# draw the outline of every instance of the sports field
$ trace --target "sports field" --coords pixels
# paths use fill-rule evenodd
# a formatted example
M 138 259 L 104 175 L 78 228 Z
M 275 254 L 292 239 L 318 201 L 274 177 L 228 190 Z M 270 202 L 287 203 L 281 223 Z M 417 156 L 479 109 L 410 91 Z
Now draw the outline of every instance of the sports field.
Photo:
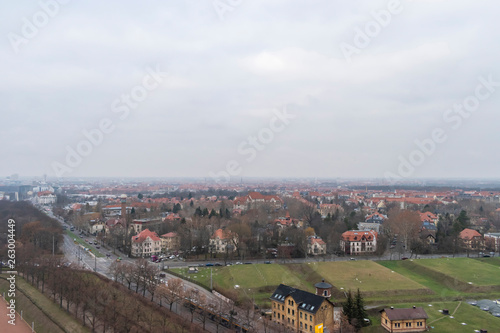
M 311 292 L 315 291 L 314 284 L 324 279 L 333 285 L 338 295 L 343 295 L 343 291 L 359 289 L 367 295 L 375 296 L 404 294 L 408 295 L 420 293 L 428 294 L 433 292 L 426 287 L 394 271 L 370 261 L 346 261 L 342 262 L 315 262 L 300 264 L 290 264 L 286 265 L 270 264 L 237 265 L 225 267 L 200 267 L 197 274 L 187 274 L 187 268 L 174 269 L 174 271 L 200 283 L 210 287 L 210 271 L 212 271 L 212 284 L 217 290 L 236 291 L 240 297 L 253 297 L 259 304 L 268 303 L 267 299 L 274 289 L 281 283 Z
M 320 262 L 310 263 L 309 267 L 317 272 L 319 276 L 323 276 L 338 289 L 350 290 L 357 290 L 358 288 L 363 292 L 385 292 L 389 290 L 396 291 L 409 291 L 426 289 L 426 287 L 398 273 L 380 265 L 372 261 L 344 261 L 342 262 Z
M 491 286 L 500 284 L 500 266 L 491 265 L 475 259 L 467 258 L 442 258 L 440 259 L 424 259 L 414 260 L 413 263 L 428 268 L 466 283 L 482 286 Z

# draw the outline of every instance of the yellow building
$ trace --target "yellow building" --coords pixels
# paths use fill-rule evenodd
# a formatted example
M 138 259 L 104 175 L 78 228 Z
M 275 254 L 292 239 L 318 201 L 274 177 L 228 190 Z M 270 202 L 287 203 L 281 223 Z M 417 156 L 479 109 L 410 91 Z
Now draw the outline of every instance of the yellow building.
M 428 317 L 424 309 L 420 307 L 405 308 L 396 309 L 392 307 L 381 310 L 381 326 L 389 332 L 407 333 L 410 332 L 421 332 L 426 331 L 427 327 L 426 321 Z
M 334 319 L 334 304 L 330 301 L 332 285 L 324 282 L 316 283 L 316 294 L 310 293 L 305 291 L 281 284 L 277 288 L 270 297 L 272 309 L 272 322 L 282 325 L 288 329 L 298 332 L 315 332 L 315 327 L 321 324 L 326 328 L 333 327 Z

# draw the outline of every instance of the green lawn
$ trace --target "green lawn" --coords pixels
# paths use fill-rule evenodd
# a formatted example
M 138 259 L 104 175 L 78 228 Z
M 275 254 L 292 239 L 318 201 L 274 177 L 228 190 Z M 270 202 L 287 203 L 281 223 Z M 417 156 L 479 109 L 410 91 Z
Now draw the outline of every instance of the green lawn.
M 429 317 L 427 323 L 430 328 L 430 332 L 449 333 L 470 333 L 476 330 L 485 329 L 489 332 L 500 332 L 500 319 L 493 316 L 487 312 L 483 311 L 476 307 L 470 305 L 465 302 L 434 302 L 430 303 L 421 303 L 391 304 L 396 308 L 407 308 L 412 306 L 423 307 Z M 363 333 L 372 332 L 384 332 L 380 328 L 380 316 L 378 312 L 380 308 L 370 311 L 370 318 L 373 325 L 362 330 Z M 451 316 L 444 315 L 438 311 L 444 309 L 448 309 Z M 462 325 L 463 322 L 467 325 Z
M 76 238 L 76 242 L 84 246 L 85 247 L 89 248 L 94 255 L 99 258 L 100 257 L 104 257 L 104 255 L 99 252 L 94 246 L 86 242 L 85 242 L 84 238 L 81 238 L 72 232 L 68 230 L 65 230 L 65 231 L 71 238 L 75 240 Z
M 314 284 L 318 282 L 323 278 L 339 290 L 346 290 L 350 289 L 354 291 L 358 288 L 369 296 L 377 295 L 385 297 L 389 295 L 401 295 L 429 294 L 433 292 L 424 286 L 408 278 L 370 261 L 354 261 L 350 262 L 319 262 L 300 264 L 289 264 L 285 265 L 269 264 L 236 265 L 225 267 L 212 267 L 212 279 L 214 288 L 225 291 L 236 291 L 240 298 L 246 297 L 255 299 L 258 304 L 265 306 L 269 303 L 268 298 L 277 286 L 281 283 L 311 292 L 315 291 Z M 187 268 L 172 269 L 177 273 L 181 274 L 206 286 L 210 286 L 210 267 L 199 267 L 199 272 L 195 274 L 187 274 Z M 337 297 L 344 297 L 341 292 Z
M 337 288 L 347 290 L 357 290 L 358 288 L 363 292 L 385 292 L 389 290 L 396 291 L 406 291 L 427 289 L 426 287 L 398 273 L 380 265 L 372 261 L 343 261 L 341 262 L 319 262 L 309 263 L 308 266 L 317 272 L 319 276 L 322 276 Z
M 495 267 L 494 265 L 490 265 L 475 259 L 467 258 L 443 258 L 441 259 L 424 259 L 414 260 L 413 263 L 433 270 L 444 274 L 466 283 L 470 282 L 474 285 L 483 286 L 487 286 L 498 285 L 500 281 L 499 277 L 500 275 L 500 267 Z

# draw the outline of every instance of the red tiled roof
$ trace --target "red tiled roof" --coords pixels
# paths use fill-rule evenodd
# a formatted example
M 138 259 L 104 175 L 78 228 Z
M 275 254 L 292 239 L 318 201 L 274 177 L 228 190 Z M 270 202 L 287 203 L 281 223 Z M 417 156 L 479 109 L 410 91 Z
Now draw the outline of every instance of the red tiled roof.
M 219 229 L 215 231 L 211 238 L 214 239 L 218 237 L 220 239 L 231 239 L 235 236 L 232 232 L 228 230 Z
M 462 230 L 459 235 L 460 238 L 466 240 L 470 240 L 476 237 L 482 237 L 480 233 L 478 231 L 471 229 L 467 228 L 463 230 Z
M 148 236 L 151 240 L 155 241 L 159 241 L 160 239 L 156 233 L 151 231 L 148 229 L 144 229 L 144 230 L 139 233 L 139 234 L 132 237 L 132 241 L 136 243 L 141 243 L 145 241 Z
M 342 234 L 342 238 L 346 241 L 351 241 L 349 242 L 356 241 L 362 241 L 363 239 L 367 241 L 370 241 L 377 237 L 378 233 L 372 230 L 370 231 L 347 231 Z

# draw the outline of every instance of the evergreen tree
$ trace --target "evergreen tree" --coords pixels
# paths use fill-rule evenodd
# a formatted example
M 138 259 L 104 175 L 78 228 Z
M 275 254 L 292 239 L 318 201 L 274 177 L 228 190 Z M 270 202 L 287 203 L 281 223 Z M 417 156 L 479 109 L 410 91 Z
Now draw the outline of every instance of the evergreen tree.
M 202 216 L 208 216 L 209 214 L 209 212 L 207 208 L 204 208 L 202 214 Z
M 138 199 L 142 200 L 143 198 L 143 194 L 141 193 L 138 194 Z
M 194 214 L 196 216 L 200 216 L 201 218 L 202 214 L 202 211 L 200 207 L 197 207 Z
M 178 203 L 174 205 L 173 208 L 173 213 L 176 213 L 181 210 L 181 207 L 179 203 Z
M 192 194 L 190 191 L 188 194 L 188 199 L 192 199 Z
M 457 216 L 457 221 L 462 229 L 462 230 L 468 227 L 469 226 L 469 222 L 470 218 L 467 216 L 467 212 L 465 210 L 461 210 L 461 211 L 458 217 Z
M 190 202 L 190 207 L 193 207 L 194 203 L 192 199 Z
M 343 312 L 346 316 L 350 324 L 354 316 L 355 312 L 355 305 L 352 296 L 351 291 L 349 290 L 347 295 L 347 299 L 346 302 L 344 302 L 342 306 L 343 308 Z
M 367 314 L 364 307 L 364 302 L 362 296 L 361 296 L 359 288 L 358 288 L 354 303 L 355 311 L 356 324 L 355 325 L 357 329 L 359 329 L 364 326 L 364 320 L 367 316 Z
M 214 217 L 212 216 L 217 216 L 217 214 L 213 208 L 210 212 L 209 217 L 210 218 Z

